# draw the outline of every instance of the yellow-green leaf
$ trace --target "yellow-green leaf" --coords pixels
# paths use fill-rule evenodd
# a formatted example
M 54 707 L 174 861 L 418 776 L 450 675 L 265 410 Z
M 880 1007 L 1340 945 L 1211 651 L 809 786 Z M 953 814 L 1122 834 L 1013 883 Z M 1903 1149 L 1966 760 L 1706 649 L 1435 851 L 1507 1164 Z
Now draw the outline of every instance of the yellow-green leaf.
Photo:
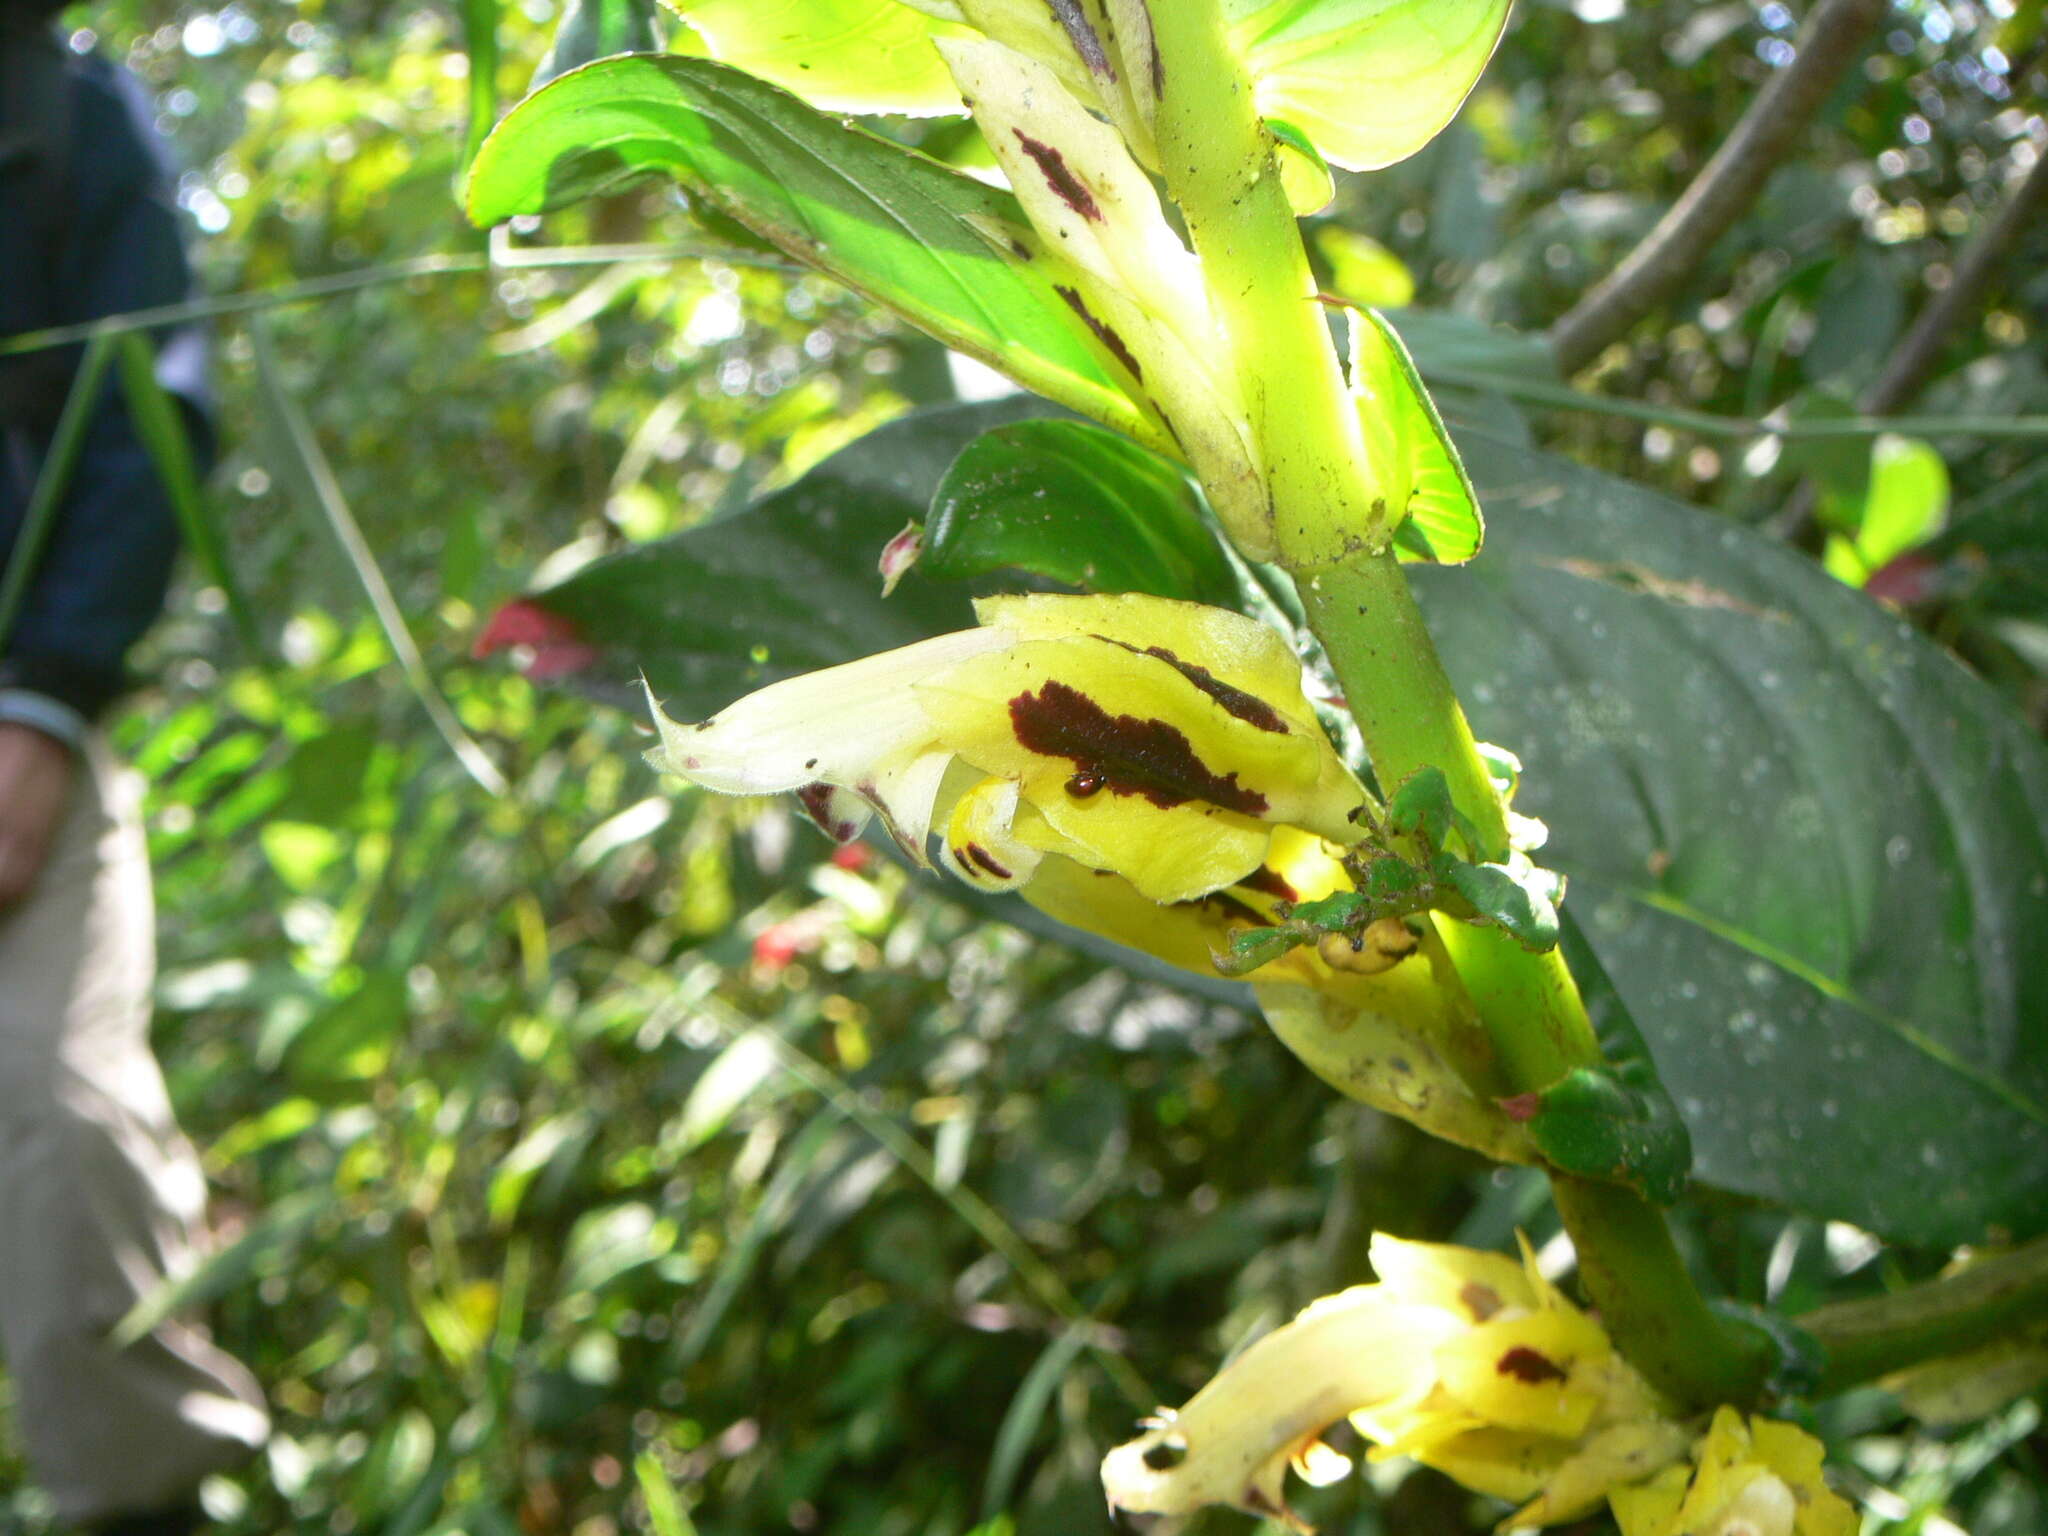
M 787 89 L 821 109 L 869 113 L 944 114 L 962 111 L 959 95 L 932 45 L 934 37 L 972 37 L 971 29 L 941 21 L 893 0 L 670 0 L 680 15 L 703 39 L 712 57 Z
M 1404 158 L 1422 147 L 1449 122 L 1480 75 L 1501 34 L 1509 8 L 1508 0 L 1225 0 L 1235 43 L 1254 79 L 1255 101 L 1262 116 L 1283 119 L 1306 132 L 1329 162 L 1353 170 L 1376 169 Z
M 1468 560 L 1482 547 L 1484 527 L 1473 487 L 1401 340 L 1385 319 L 1372 310 L 1352 311 L 1351 384 L 1371 464 L 1395 527 L 1399 550 L 1422 559 L 1453 565 Z

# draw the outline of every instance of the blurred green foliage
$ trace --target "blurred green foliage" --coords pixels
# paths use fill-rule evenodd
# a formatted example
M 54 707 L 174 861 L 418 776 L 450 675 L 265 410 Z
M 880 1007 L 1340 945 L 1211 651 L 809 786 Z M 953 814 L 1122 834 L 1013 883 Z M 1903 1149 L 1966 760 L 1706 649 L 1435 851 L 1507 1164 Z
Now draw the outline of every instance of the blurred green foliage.
M 836 858 L 786 811 L 662 793 L 629 722 L 466 655 L 485 614 L 548 572 L 684 527 L 949 386 L 943 355 L 822 281 L 788 276 L 741 247 L 726 258 L 412 277 L 275 313 L 283 382 L 305 409 L 441 689 L 512 786 L 485 796 L 427 723 L 325 530 L 294 504 L 243 330 L 221 331 L 227 454 L 210 499 L 276 659 L 237 647 L 216 588 L 182 590 L 116 736 L 148 780 L 163 956 L 158 1037 L 183 1121 L 204 1150 L 224 1253 L 195 1283 L 222 1337 L 270 1386 L 280 1432 L 265 1462 L 207 1495 L 225 1530 L 414 1533 L 1064 1533 L 1106 1529 L 1094 1462 L 1140 1412 L 1193 1391 L 1223 1351 L 1362 1270 L 1371 1229 L 1489 1244 L 1553 1235 L 1540 1189 L 1330 1096 L 1248 1015 L 1125 978 L 976 916 L 881 858 Z M 1823 408 L 1890 345 L 2041 120 L 2042 7 L 1901 0 L 1878 50 L 1663 326 L 1596 365 L 1602 390 L 1738 414 Z M 1378 242 L 1319 241 L 1333 278 L 1481 320 L 1539 329 L 1613 263 L 1725 134 L 1794 24 L 1782 4 L 1530 3 L 1457 127 L 1403 167 L 1343 184 L 1331 222 Z M 428 254 L 482 250 L 452 197 L 471 97 L 457 12 L 418 0 L 239 0 L 225 7 L 121 0 L 72 15 L 143 74 L 189 168 L 181 187 L 216 292 L 324 278 Z M 2021 1536 L 2048 1528 L 2048 1445 L 2034 1401 L 1966 1432 L 1910 1433 L 1875 1390 L 1831 1403 L 1820 1424 L 1849 1455 L 1875 1531 Z M 1875 1254 L 1855 1233 L 1710 1199 L 1681 1234 L 1719 1290 L 1793 1310 L 1931 1271 L 1940 1255 Z M 1758 520 L 1801 469 L 1665 428 L 1449 391 L 1446 408 Z M 1948 410 L 2047 408 L 2045 233 L 2036 229 L 1922 405 Z M 1301 1501 L 1333 1532 L 1478 1531 L 1499 1514 L 1434 1475 L 1387 1467 Z M 1987 615 L 1937 607 L 1940 632 L 2028 700 L 2041 699 L 2040 589 L 2011 582 Z M 734 233 L 651 191 L 551 222 L 549 239 L 729 247 Z M 2036 444 L 1938 443 L 1958 500 L 1997 514 L 2001 485 L 2041 483 Z M 551 40 L 551 0 L 527 0 L 500 16 L 498 99 L 515 100 Z M 39 1536 L 50 1526 L 0 1427 L 0 1533 Z M 903 125 L 936 152 L 972 156 L 955 127 Z

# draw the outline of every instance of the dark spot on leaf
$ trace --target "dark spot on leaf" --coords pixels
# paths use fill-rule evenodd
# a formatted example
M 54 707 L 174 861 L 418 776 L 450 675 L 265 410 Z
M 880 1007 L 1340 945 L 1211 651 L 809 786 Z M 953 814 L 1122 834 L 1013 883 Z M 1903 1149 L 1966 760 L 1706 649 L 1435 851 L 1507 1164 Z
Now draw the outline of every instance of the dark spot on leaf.
M 1501 1356 L 1496 1368 L 1499 1374 L 1508 1375 L 1531 1385 L 1567 1380 L 1567 1372 L 1542 1353 L 1526 1346 L 1515 1346 Z
M 1199 758 L 1185 733 L 1163 720 L 1123 714 L 1112 715 L 1080 690 L 1050 679 L 1035 692 L 1020 693 L 1008 702 L 1013 731 L 1020 744 L 1041 756 L 1069 758 L 1079 774 L 1100 776 L 1102 787 L 1119 796 L 1142 795 L 1157 807 L 1168 808 L 1194 799 L 1255 817 L 1268 809 L 1266 796 L 1238 783 L 1236 771 L 1218 776 Z
M 1184 676 L 1202 692 L 1223 707 L 1228 713 L 1260 730 L 1288 735 L 1288 728 L 1277 712 L 1256 696 L 1225 683 L 1197 664 L 1182 661 L 1175 653 L 1163 647 L 1155 646 L 1140 648 L 1125 642 L 1111 641 L 1125 649 L 1162 660 Z
M 833 814 L 834 787 L 824 783 L 813 783 L 795 790 L 797 800 L 807 816 L 837 843 L 847 843 L 858 833 L 858 826 L 847 820 L 836 818 Z
M 1459 1300 L 1476 1322 L 1484 1322 L 1502 1309 L 1502 1299 L 1494 1289 L 1477 1281 L 1468 1281 L 1459 1291 Z
M 1241 886 L 1291 903 L 1300 899 L 1298 891 L 1277 871 L 1266 865 L 1262 865 L 1237 883 Z
M 1104 222 L 1105 217 L 1092 192 L 1069 168 L 1061 151 L 1014 128 L 1012 133 L 1026 153 L 1036 164 L 1050 189 L 1075 212 L 1090 222 Z
M 1143 369 L 1119 334 L 1110 326 L 1095 316 L 1077 290 L 1066 285 L 1055 285 L 1055 291 L 1084 322 L 1102 344 L 1131 375 L 1136 382 L 1143 384 Z

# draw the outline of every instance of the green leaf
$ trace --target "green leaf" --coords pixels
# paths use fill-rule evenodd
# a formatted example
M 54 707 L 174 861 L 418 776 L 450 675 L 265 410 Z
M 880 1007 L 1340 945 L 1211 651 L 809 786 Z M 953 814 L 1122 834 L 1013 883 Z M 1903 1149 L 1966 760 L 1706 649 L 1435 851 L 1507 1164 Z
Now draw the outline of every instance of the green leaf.
M 950 466 L 932 501 L 919 568 L 935 578 L 964 579 L 1013 568 L 1093 592 L 1134 592 L 1213 603 L 1230 603 L 1236 590 L 1235 576 L 1203 514 L 1201 500 L 1185 469 L 1124 437 L 1084 422 L 1039 419 L 997 428 L 971 443 Z
M 1401 339 L 1385 318 L 1370 310 L 1352 311 L 1350 385 L 1365 437 L 1368 457 L 1398 523 L 1397 546 L 1421 559 L 1456 565 L 1472 558 L 1483 543 L 1484 526 L 1470 480 Z
M 1446 855 L 1437 860 L 1440 875 L 1473 909 L 1480 918 L 1505 930 L 1522 946 L 1533 951 L 1550 950 L 1558 941 L 1558 915 L 1554 902 L 1557 881 L 1550 871 L 1539 869 L 1514 869 L 1502 864 L 1474 864 Z
M 550 45 L 528 87 L 530 93 L 562 75 L 597 60 L 621 54 L 657 51 L 661 47 L 655 24 L 656 8 L 652 0 L 568 0 Z
M 671 0 L 679 14 L 702 37 L 712 57 L 794 93 L 823 110 L 867 113 L 940 114 L 961 112 L 960 95 L 933 45 L 934 38 L 974 36 L 970 28 L 938 21 L 906 5 L 883 0 Z
M 1310 138 L 1291 123 L 1275 120 L 1265 124 L 1274 144 L 1274 153 L 1290 205 L 1298 215 L 1307 216 L 1322 211 L 1331 201 L 1335 192 L 1333 175 L 1327 162 Z
M 1506 0 L 1225 0 L 1233 39 L 1254 80 L 1254 99 L 1262 117 L 1283 119 L 1305 131 L 1331 163 L 1353 170 L 1376 169 L 1412 155 L 1448 124 L 1482 72 L 1501 34 L 1510 8 Z
M 1440 769 L 1432 766 L 1416 772 L 1400 785 L 1387 803 L 1387 820 L 1395 834 L 1420 835 L 1433 850 L 1443 845 L 1452 827 L 1455 810 L 1446 778 Z
M 1479 735 L 1513 749 L 1526 765 L 1517 807 L 1550 825 L 1544 860 L 1571 878 L 1571 907 L 1639 1025 L 1694 1137 L 1701 1179 L 1914 1242 L 1949 1244 L 2048 1228 L 2048 967 L 2048 750 L 1992 691 L 1909 627 L 1789 549 L 1636 486 L 1475 434 L 1460 443 L 1495 522 L 1487 552 L 1462 573 L 1414 572 L 1432 627 Z
M 1871 444 L 1868 477 L 1859 501 L 1850 502 L 1831 496 L 1824 498 L 1823 517 L 1841 530 L 1828 541 L 1824 562 L 1831 575 L 1860 587 L 1869 575 L 1900 555 L 1924 543 L 1942 528 L 1949 500 L 1949 478 L 1944 461 L 1928 442 L 1886 433 Z
M 1639 1093 L 1614 1071 L 1579 1067 L 1541 1094 L 1528 1129 L 1547 1159 L 1557 1167 L 1580 1176 L 1626 1184 L 1661 1204 L 1673 1204 L 1685 1190 L 1690 1148 L 1685 1128 L 1660 1095 Z
M 725 66 L 700 59 L 627 57 L 605 60 L 560 78 L 515 108 L 483 147 L 468 184 L 468 214 L 479 225 L 546 211 L 662 171 L 676 176 L 699 198 L 797 259 L 887 306 L 946 344 L 992 364 L 1028 388 L 1117 429 L 1147 435 L 1137 408 L 1102 369 L 1089 338 L 1039 263 L 996 248 L 999 230 L 1025 224 L 1015 198 L 893 143 L 815 111 L 793 97 Z

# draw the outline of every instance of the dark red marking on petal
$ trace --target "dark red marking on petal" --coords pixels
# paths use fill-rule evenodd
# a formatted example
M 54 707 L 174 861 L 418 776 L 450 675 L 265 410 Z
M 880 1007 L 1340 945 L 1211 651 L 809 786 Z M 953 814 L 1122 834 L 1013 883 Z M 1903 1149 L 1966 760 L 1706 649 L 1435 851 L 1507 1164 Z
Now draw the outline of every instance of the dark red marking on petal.
M 1262 865 L 1237 882 L 1242 887 L 1285 901 L 1294 902 L 1300 900 L 1298 891 L 1277 871 L 1266 865 Z
M 1197 664 L 1184 661 L 1169 649 L 1160 646 L 1140 647 L 1103 636 L 1095 636 L 1130 651 L 1159 659 L 1175 669 L 1199 690 L 1216 702 L 1233 716 L 1263 731 L 1288 735 L 1289 728 L 1277 711 L 1257 696 L 1223 682 L 1207 669 Z
M 1013 878 L 1013 872 L 1001 864 L 986 850 L 977 844 L 968 843 L 954 847 L 955 858 L 967 869 L 977 868 L 994 878 L 1004 881 Z
M 1078 214 L 1090 222 L 1105 222 L 1105 217 L 1093 194 L 1068 166 L 1060 150 L 1026 134 L 1021 129 L 1013 129 L 1013 134 L 1027 155 L 1034 161 L 1051 190 Z
M 1268 809 L 1266 796 L 1238 783 L 1236 771 L 1219 776 L 1200 759 L 1186 735 L 1164 720 L 1121 714 L 1113 716 L 1080 690 L 1050 679 L 1035 692 L 1020 693 L 1008 702 L 1013 731 L 1020 745 L 1044 757 L 1066 757 L 1075 763 L 1078 775 L 1099 775 L 1103 787 L 1118 796 L 1142 795 L 1161 809 L 1197 800 L 1256 817 Z
M 859 833 L 858 825 L 833 816 L 834 786 L 820 782 L 804 786 L 794 791 L 799 804 L 808 817 L 836 843 L 847 843 Z
M 1504 1304 L 1498 1293 L 1491 1287 L 1476 1281 L 1469 1281 L 1459 1290 L 1459 1300 L 1476 1322 L 1484 1322 L 1500 1311 Z
M 1536 1350 L 1525 1346 L 1515 1346 L 1503 1354 L 1497 1364 L 1497 1373 L 1511 1376 L 1525 1383 L 1534 1385 L 1567 1379 L 1568 1373 L 1548 1357 Z
M 1114 329 L 1094 315 L 1078 291 L 1070 286 L 1055 284 L 1055 291 L 1086 324 L 1101 343 L 1132 376 L 1141 386 L 1143 382 L 1143 369 L 1119 334 Z

